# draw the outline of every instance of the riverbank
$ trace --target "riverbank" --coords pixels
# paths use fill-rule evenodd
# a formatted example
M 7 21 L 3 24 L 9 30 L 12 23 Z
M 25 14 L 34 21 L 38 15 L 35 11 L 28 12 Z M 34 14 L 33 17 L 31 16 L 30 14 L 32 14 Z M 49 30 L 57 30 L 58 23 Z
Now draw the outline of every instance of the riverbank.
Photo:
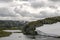
M 17 33 L 22 33 L 22 31 L 20 30 L 2 30 L 6 32 Z
M 11 32 L 0 31 L 0 37 L 6 37 L 12 34 Z

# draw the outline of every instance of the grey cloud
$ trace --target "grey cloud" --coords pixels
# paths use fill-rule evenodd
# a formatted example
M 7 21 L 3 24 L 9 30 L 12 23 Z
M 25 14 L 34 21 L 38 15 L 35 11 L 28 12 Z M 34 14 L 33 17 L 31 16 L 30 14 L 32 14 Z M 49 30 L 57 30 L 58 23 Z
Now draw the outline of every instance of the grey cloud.
M 47 12 L 43 11 L 42 11 L 39 13 L 43 15 L 40 17 L 44 18 L 48 17 L 48 16 Z
M 21 11 L 15 10 L 16 13 L 18 13 L 23 17 L 35 17 L 32 19 L 37 18 L 41 18 L 43 17 L 39 14 L 29 13 L 31 12 L 25 11 Z
M 29 1 L 27 0 L 19 0 L 22 1 Z
M 23 17 L 31 17 L 33 15 L 31 14 L 27 11 L 20 11 L 15 9 L 14 11 L 17 13 L 18 13 Z
M 38 18 L 42 18 L 42 15 L 40 14 L 33 14 L 33 17 Z
M 6 8 L 0 8 L 0 16 L 3 17 L 10 17 L 8 16 L 12 17 L 16 16 L 11 12 L 8 12 L 10 11 Z
M 34 0 L 19 0 L 22 1 L 27 1 L 31 2 L 32 1 L 36 1 Z
M 32 7 L 37 8 L 44 7 L 45 5 L 45 3 L 43 2 L 32 2 L 31 5 Z
M 60 2 L 60 0 L 48 0 L 49 1 L 44 2 L 46 1 L 35 1 L 31 2 L 31 6 L 34 8 L 38 8 L 45 7 L 56 8 L 58 8 L 56 6 L 60 4 L 56 3 L 55 2 L 55 1 L 58 2 Z M 53 2 L 52 3 L 52 1 L 53 1 Z
M 14 0 L 0 0 L 0 2 L 12 2 Z
M 57 12 L 59 11 L 52 13 L 46 11 L 42 11 L 39 13 L 43 15 L 40 16 L 43 18 L 52 17 L 56 16 L 60 16 L 60 13 Z
M 41 18 L 53 17 L 53 16 L 57 16 L 60 15 L 60 13 L 57 12 L 55 13 L 55 12 L 52 12 L 52 10 L 54 10 L 55 11 L 57 9 L 57 6 L 55 4 L 53 4 L 55 2 L 51 3 L 51 1 L 50 1 L 46 3 L 45 1 L 41 1 L 41 2 L 36 0 L 36 1 L 33 1 L 33 0 L 21 0 L 19 1 L 20 3 L 18 3 L 18 0 L 15 0 L 16 3 L 16 6 L 15 3 L 12 3 L 13 5 L 8 7 L 8 8 L 0 8 L 0 17 L 10 17 L 10 18 L 6 18 L 6 19 L 14 19 L 15 20 L 15 18 L 19 19 L 20 20 L 19 18 L 23 19 L 23 20 L 25 19 L 29 21 L 29 20 L 37 20 Z M 0 2 L 11 2 L 11 0 L 0 0 Z M 22 3 L 22 1 L 24 1 L 25 3 Z M 36 11 L 37 10 L 36 14 L 34 11 Z M 28 8 L 25 8 L 25 7 L 28 7 Z M 38 10 L 36 8 L 39 8 Z M 42 11 L 39 13 L 39 11 Z M 25 1 L 27 1 L 27 3 Z M 40 8 L 42 9 L 40 10 Z M 8 10 L 9 8 L 10 10 Z M 31 9 L 30 11 L 29 9 Z M 32 12 L 31 10 L 33 10 Z M 13 16 L 14 18 L 12 18 Z M 52 8 L 50 9 L 50 8 Z M 55 8 L 53 9 L 53 8 Z M 28 20 L 28 19 L 30 19 Z M 14 1 L 14 0 L 13 1 Z M 58 5 L 58 4 L 57 4 Z M 21 8 L 20 8 L 21 7 Z M 42 7 L 42 8 L 41 8 Z M 51 10 L 51 11 L 50 11 Z M 18 17 L 18 18 L 17 17 Z
M 57 9 L 57 6 L 53 5 L 49 5 L 50 9 L 51 8 Z
M 49 0 L 55 2 L 60 2 L 60 0 Z
M 23 11 L 24 12 L 20 12 L 21 16 L 26 17 L 32 17 L 32 16 L 29 12 Z

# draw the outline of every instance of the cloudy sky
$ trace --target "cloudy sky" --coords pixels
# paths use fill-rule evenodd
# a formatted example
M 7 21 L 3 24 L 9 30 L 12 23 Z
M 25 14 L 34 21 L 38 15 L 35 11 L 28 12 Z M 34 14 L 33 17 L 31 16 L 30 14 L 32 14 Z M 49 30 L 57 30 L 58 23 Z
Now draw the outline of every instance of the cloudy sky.
M 60 16 L 60 0 L 0 0 L 0 20 L 22 20 L 29 21 L 38 20 L 44 18 L 56 16 Z

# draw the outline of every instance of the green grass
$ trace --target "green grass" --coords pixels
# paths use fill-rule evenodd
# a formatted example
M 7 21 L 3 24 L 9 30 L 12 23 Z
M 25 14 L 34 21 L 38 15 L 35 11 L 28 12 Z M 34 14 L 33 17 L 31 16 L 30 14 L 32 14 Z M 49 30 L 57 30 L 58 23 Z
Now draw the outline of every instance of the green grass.
M 12 34 L 11 32 L 0 31 L 0 37 L 6 37 Z
M 0 28 L 0 30 L 20 30 L 22 28 L 16 27 L 13 27 L 9 28 Z

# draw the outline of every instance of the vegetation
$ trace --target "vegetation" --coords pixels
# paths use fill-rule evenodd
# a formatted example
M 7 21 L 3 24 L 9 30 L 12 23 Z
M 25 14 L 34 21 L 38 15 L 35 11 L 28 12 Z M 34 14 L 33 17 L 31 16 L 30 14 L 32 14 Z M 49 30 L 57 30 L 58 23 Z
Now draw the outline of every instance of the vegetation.
M 51 24 L 55 23 L 60 22 L 60 16 L 56 16 L 58 17 L 53 17 L 40 20 L 31 22 L 29 23 L 24 27 L 23 28 L 23 33 L 25 34 L 34 35 L 38 33 L 35 31 L 36 27 L 39 27 L 44 25 L 45 24 Z
M 0 37 L 5 37 L 10 35 L 11 34 L 13 33 L 9 32 L 0 31 Z
M 18 21 L 6 20 L 0 20 L 0 30 L 6 30 L 4 29 L 8 30 L 6 29 L 12 30 L 10 29 L 17 30 L 18 28 L 18 30 L 22 29 L 20 28 L 26 24 L 23 20 L 22 22 Z
M 8 28 L 0 28 L 0 30 L 21 30 L 22 28 L 22 26 L 18 27 L 14 27 Z
M 10 35 L 11 33 L 12 32 L 7 32 L 1 30 L 21 30 L 22 28 L 26 23 L 27 22 L 21 21 L 22 22 L 18 21 L 6 20 L 0 20 L 0 37 L 5 37 Z M 18 32 L 16 33 L 20 33 L 22 32 Z

